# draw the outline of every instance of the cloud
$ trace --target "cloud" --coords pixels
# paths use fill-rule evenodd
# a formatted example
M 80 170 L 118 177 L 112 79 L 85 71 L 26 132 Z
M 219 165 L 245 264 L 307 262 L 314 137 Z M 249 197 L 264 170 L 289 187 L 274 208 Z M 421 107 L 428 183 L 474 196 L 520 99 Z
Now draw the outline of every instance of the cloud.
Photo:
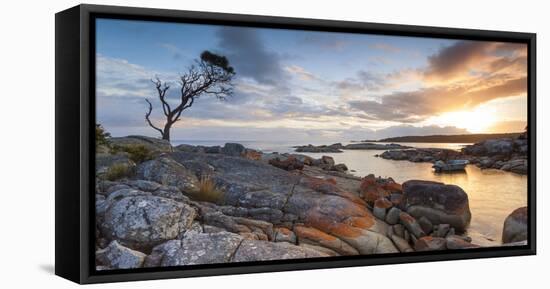
M 124 59 L 108 57 L 98 54 L 96 58 L 96 100 L 97 122 L 100 123 L 110 130 L 116 127 L 137 127 L 146 126 L 144 116 L 147 107 L 146 106 L 145 98 L 149 98 L 153 100 L 155 106 L 157 100 L 156 92 L 150 79 L 157 75 L 163 79 L 175 79 L 176 75 L 168 73 L 151 70 L 139 65 L 131 63 Z M 160 120 L 160 110 L 154 108 L 153 113 L 153 119 Z M 171 90 L 177 91 L 177 89 L 171 88 Z
M 374 94 L 383 94 L 393 90 L 397 91 L 405 89 L 409 86 L 415 86 L 422 78 L 421 74 L 416 70 L 412 69 L 403 69 L 387 73 L 380 73 L 362 70 L 357 71 L 354 77 L 347 78 L 343 80 L 332 82 L 332 84 L 337 90 L 337 92 L 341 100 L 345 102 L 362 100 L 366 96 Z
M 467 134 L 469 133 L 466 129 L 460 128 L 453 126 L 439 126 L 435 125 L 425 126 L 399 125 L 397 126 L 393 126 L 375 131 L 373 135 L 374 135 L 376 139 L 381 139 L 390 137 L 405 136 L 414 136 L 437 135 Z
M 501 121 L 496 123 L 490 127 L 487 130 L 493 133 L 501 133 L 518 132 L 522 132 L 524 131 L 527 124 L 528 123 L 524 120 L 511 120 L 507 121 Z
M 453 79 L 464 74 L 471 67 L 485 57 L 486 51 L 489 47 L 493 45 L 491 42 L 465 41 L 459 41 L 452 45 L 441 49 L 439 52 L 433 55 L 428 58 L 428 68 L 425 73 L 425 75 L 428 79 L 432 78 L 439 79 Z
M 500 84 L 494 85 L 479 89 L 475 87 L 461 86 L 455 87 L 443 86 L 431 88 L 426 88 L 414 91 L 406 92 L 399 92 L 383 96 L 380 101 L 368 100 L 363 101 L 359 100 L 349 102 L 350 107 L 361 111 L 373 119 L 403 122 L 408 123 L 421 121 L 430 116 L 449 111 L 469 109 L 488 101 L 499 98 L 520 95 L 526 92 L 527 86 L 527 78 L 518 78 L 520 79 L 504 80 Z
M 186 56 L 190 53 L 173 44 L 167 43 L 160 43 L 159 46 L 165 49 L 170 53 L 172 54 L 172 56 L 175 60 L 179 60 L 186 57 Z
M 351 45 L 351 41 L 343 39 L 339 35 L 324 33 L 307 33 L 299 42 L 299 44 L 311 46 L 314 46 L 320 50 L 329 52 L 340 51 L 350 45 Z
M 306 70 L 303 67 L 296 65 L 285 66 L 285 70 L 290 73 L 296 75 L 302 80 L 307 80 L 305 81 L 314 80 L 320 80 L 317 76 L 310 72 Z
M 195 125 L 201 127 L 210 123 L 215 123 L 222 127 L 227 126 L 229 122 L 238 123 L 248 126 L 253 126 L 258 122 L 269 122 L 306 119 L 317 119 L 323 115 L 336 115 L 344 113 L 334 108 L 330 108 L 325 105 L 305 100 L 301 97 L 291 94 L 289 90 L 276 85 L 262 84 L 250 78 L 235 78 L 235 94 L 226 101 L 220 101 L 212 97 L 205 95 L 196 100 L 192 108 L 185 111 L 182 115 L 182 121 L 177 124 L 187 129 L 189 125 Z M 164 122 L 164 117 L 161 112 L 156 92 L 150 78 L 158 75 L 164 80 L 170 81 L 171 88 L 167 91 L 167 97 L 170 103 L 175 104 L 179 101 L 179 86 L 175 82 L 177 75 L 173 73 L 163 73 L 153 71 L 139 65 L 133 64 L 123 59 L 113 58 L 98 55 L 97 68 L 97 121 L 102 124 L 110 131 L 119 131 L 118 128 L 125 127 L 133 131 L 147 126 L 144 120 L 144 114 L 147 109 L 145 98 L 149 98 L 153 104 L 153 112 L 151 117 L 153 122 L 160 125 Z M 292 66 L 292 70 L 303 75 L 307 75 L 306 71 L 296 66 Z M 141 129 L 135 132 L 143 133 Z
M 96 58 L 96 68 L 97 72 L 96 85 L 98 95 L 113 96 L 121 96 L 126 97 L 130 96 L 137 97 L 148 97 L 152 91 L 150 79 L 154 76 L 155 72 L 152 72 L 141 66 L 130 63 L 126 60 L 122 59 L 108 57 L 98 54 Z
M 281 56 L 274 52 L 268 50 L 257 31 L 258 29 L 238 27 L 223 27 L 218 30 L 216 34 L 219 40 L 219 46 L 223 54 L 227 56 L 232 66 L 234 66 L 238 75 L 253 78 L 258 82 L 264 84 L 276 84 L 282 81 L 285 75 L 281 63 Z
M 414 90 L 393 92 L 384 94 L 374 99 L 349 99 L 348 103 L 350 108 L 364 112 L 363 118 L 368 119 L 392 121 L 407 123 L 419 122 L 431 116 L 450 111 L 469 109 L 494 99 L 527 94 L 526 45 L 515 45 L 490 42 L 460 41 L 443 48 L 428 58 L 428 64 L 427 68 L 409 71 L 408 78 L 421 81 L 422 86 Z M 393 85 L 404 86 L 399 79 L 406 75 L 400 71 L 384 77 L 374 77 L 370 74 L 360 72 L 355 80 L 355 87 L 350 86 L 358 93 L 362 90 L 390 90 L 395 89 Z
M 348 90 L 350 89 L 355 90 L 362 90 L 377 91 L 386 86 L 388 82 L 387 78 L 383 75 L 367 71 L 361 70 L 356 73 L 356 77 L 352 78 L 349 78 L 339 82 L 336 84 L 339 89 Z
M 386 43 L 376 43 L 369 45 L 369 47 L 380 50 L 385 52 L 394 53 L 400 52 L 401 50 L 400 48 Z
M 518 73 L 525 73 L 527 63 L 526 54 L 527 45 L 518 44 L 472 41 L 458 41 L 452 45 L 442 48 L 435 54 L 428 58 L 428 66 L 424 73 L 424 75 L 427 81 L 440 82 L 448 83 L 454 81 L 467 79 L 481 75 L 488 74 L 494 74 L 505 68 L 519 65 Z

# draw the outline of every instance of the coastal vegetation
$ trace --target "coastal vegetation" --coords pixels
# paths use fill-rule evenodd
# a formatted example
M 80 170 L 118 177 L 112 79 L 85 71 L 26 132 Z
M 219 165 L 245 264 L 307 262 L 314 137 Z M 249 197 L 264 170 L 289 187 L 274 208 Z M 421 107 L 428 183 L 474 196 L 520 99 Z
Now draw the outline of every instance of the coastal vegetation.
M 197 192 L 192 195 L 195 200 L 213 203 L 220 203 L 223 199 L 224 194 L 222 190 L 218 187 L 213 179 L 210 176 L 206 175 L 199 178 L 198 188 Z
M 114 163 L 113 165 L 109 166 L 105 174 L 104 178 L 110 181 L 113 181 L 131 176 L 132 167 L 126 163 Z

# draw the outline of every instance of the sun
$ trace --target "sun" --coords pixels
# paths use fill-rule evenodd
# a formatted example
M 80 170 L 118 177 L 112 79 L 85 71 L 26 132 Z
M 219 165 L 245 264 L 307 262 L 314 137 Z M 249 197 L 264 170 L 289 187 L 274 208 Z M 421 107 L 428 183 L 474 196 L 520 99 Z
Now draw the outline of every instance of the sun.
M 458 128 L 462 128 L 467 130 L 471 133 L 486 133 L 490 132 L 490 128 L 496 123 L 498 119 L 496 109 L 484 106 L 479 106 L 471 110 L 448 112 L 432 118 L 428 123 L 443 126 L 454 126 Z

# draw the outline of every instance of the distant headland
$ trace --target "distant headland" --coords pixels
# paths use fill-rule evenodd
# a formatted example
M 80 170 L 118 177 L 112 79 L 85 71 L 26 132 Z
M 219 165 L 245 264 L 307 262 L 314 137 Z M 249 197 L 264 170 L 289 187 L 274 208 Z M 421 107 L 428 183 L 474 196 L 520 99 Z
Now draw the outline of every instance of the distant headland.
M 511 138 L 515 138 L 519 137 L 523 133 L 519 132 L 517 133 L 508 133 L 486 134 L 471 134 L 449 135 L 438 135 L 416 136 L 407 136 L 393 137 L 381 139 L 376 142 L 412 142 L 435 143 L 474 143 L 492 139 Z

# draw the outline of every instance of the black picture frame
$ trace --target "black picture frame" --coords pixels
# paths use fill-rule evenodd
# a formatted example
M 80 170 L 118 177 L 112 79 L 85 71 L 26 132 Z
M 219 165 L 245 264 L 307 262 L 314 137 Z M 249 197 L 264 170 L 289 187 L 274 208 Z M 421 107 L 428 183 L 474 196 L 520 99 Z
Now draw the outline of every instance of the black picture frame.
M 55 257 L 55 274 L 78 283 L 93 283 L 248 273 L 391 264 L 481 258 L 532 255 L 536 253 L 536 33 L 525 33 L 371 23 L 216 13 L 125 7 L 90 5 L 83 4 L 57 13 L 55 19 L 55 56 L 56 132 Z M 528 246 L 500 247 L 432 252 L 421 252 L 360 256 L 285 260 L 176 267 L 148 268 L 125 270 L 96 271 L 94 261 L 94 195 L 94 177 L 95 75 L 95 30 L 94 21 L 97 17 L 106 18 L 147 20 L 169 22 L 198 23 L 275 28 L 425 37 L 495 41 L 524 43 L 528 45 L 528 133 L 529 141 L 528 164 Z

